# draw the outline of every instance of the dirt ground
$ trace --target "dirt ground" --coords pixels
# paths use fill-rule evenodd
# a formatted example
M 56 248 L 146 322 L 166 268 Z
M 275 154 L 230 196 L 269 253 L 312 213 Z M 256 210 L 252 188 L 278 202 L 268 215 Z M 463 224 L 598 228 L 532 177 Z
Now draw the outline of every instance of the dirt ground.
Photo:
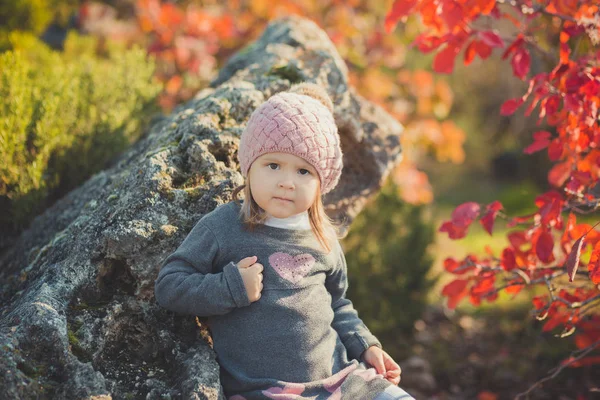
M 431 307 L 415 325 L 415 333 L 411 347 L 412 356 L 400 363 L 403 370 L 401 386 L 418 399 L 456 400 L 461 399 L 494 400 L 513 399 L 519 394 L 525 392 L 533 385 L 544 377 L 576 348 L 568 337 L 562 339 L 541 331 L 541 324 L 528 315 L 528 310 L 516 310 L 509 313 L 484 312 L 472 316 L 455 312 L 449 313 L 440 307 Z M 555 378 L 542 384 L 519 399 L 537 399 L 569 400 L 600 399 L 600 365 L 577 368 L 566 368 Z

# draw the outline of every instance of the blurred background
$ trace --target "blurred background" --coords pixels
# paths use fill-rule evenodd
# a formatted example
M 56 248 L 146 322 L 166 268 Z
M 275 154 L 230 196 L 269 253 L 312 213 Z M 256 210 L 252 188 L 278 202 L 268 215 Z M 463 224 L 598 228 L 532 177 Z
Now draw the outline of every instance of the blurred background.
M 425 55 L 410 46 L 420 29 L 419 20 L 410 18 L 390 35 L 384 32 L 384 19 L 393 1 L 343 0 L 252 0 L 212 1 L 118 0 L 96 1 L 68 0 L 0 0 L 0 159 L 0 251 L 8 247 L 33 218 L 93 174 L 109 166 L 116 156 L 139 139 L 158 114 L 167 113 L 208 85 L 228 58 L 252 43 L 271 19 L 294 13 L 308 17 L 325 30 L 350 69 L 350 81 L 360 94 L 385 108 L 404 125 L 404 160 L 391 174 L 385 186 L 356 219 L 343 243 L 350 274 L 349 296 L 363 320 L 381 340 L 387 352 L 407 370 L 401 385 L 416 387 L 428 398 L 475 398 L 484 400 L 515 397 L 541 378 L 574 348 L 570 342 L 540 331 L 541 324 L 530 315 L 532 294 L 522 290 L 514 300 L 501 295 L 498 301 L 475 308 L 465 301 L 455 310 L 448 309 L 440 289 L 453 278 L 444 273 L 444 258 L 504 248 L 506 230 L 499 223 L 492 238 L 477 224 L 463 241 L 451 241 L 436 231 L 456 206 L 468 200 L 486 204 L 499 199 L 509 215 L 522 215 L 532 211 L 534 195 L 548 189 L 546 175 L 550 164 L 544 152 L 526 156 L 521 152 L 531 141 L 531 133 L 540 129 L 533 117 L 499 115 L 502 102 L 521 95 L 526 89 L 498 54 L 464 68 L 458 61 L 452 75 L 432 74 L 432 55 Z M 568 369 L 530 398 L 575 398 L 587 374 Z M 532 74 L 547 66 L 533 55 Z

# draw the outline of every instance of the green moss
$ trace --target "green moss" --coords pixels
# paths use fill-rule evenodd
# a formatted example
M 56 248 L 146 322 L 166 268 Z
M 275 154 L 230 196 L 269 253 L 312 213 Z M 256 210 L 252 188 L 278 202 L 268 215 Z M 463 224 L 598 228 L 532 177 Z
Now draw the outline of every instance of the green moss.
M 75 332 L 69 326 L 68 331 L 68 338 L 71 352 L 79 359 L 85 361 L 91 361 L 91 355 L 82 347 L 78 338 L 77 337 Z
M 110 303 L 108 302 L 98 302 L 93 304 L 89 304 L 83 301 L 75 305 L 72 305 L 70 308 L 74 310 L 80 311 L 85 310 L 100 310 Z M 81 325 L 82 324 L 77 325 L 77 322 L 72 325 L 76 326 L 75 331 L 78 330 Z
M 185 189 L 189 197 L 189 199 L 194 200 L 198 199 L 199 198 L 204 194 L 204 189 L 196 187 L 197 188 L 193 188 Z
M 68 335 L 69 343 L 73 346 L 79 346 L 80 344 L 80 343 L 74 332 L 70 329 L 68 331 Z
M 304 81 L 304 77 L 300 70 L 297 67 L 286 64 L 287 65 L 275 66 L 265 75 L 270 76 L 277 76 L 287 80 L 292 83 L 296 83 Z

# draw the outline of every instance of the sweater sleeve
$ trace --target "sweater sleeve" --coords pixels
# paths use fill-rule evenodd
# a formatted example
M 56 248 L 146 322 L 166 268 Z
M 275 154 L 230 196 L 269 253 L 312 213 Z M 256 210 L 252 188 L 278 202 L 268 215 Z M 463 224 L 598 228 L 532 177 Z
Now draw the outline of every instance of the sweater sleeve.
M 219 244 L 213 232 L 200 220 L 177 249 L 164 260 L 162 267 L 155 282 L 155 297 L 159 305 L 169 310 L 184 314 L 196 315 L 201 317 L 226 314 L 237 307 L 248 306 L 250 302 L 240 273 L 235 262 L 231 261 L 223 267 L 222 272 L 213 273 L 213 264 L 219 249 Z
M 334 317 L 332 325 L 339 335 L 347 351 L 349 358 L 361 361 L 361 357 L 364 351 L 373 345 L 383 348 L 380 342 L 371 332 L 359 317 L 350 300 L 346 298 L 346 292 L 348 287 L 347 268 L 345 257 L 342 249 L 338 242 L 340 258 L 337 266 L 330 273 L 326 279 L 326 286 L 332 297 L 332 307 L 334 311 Z

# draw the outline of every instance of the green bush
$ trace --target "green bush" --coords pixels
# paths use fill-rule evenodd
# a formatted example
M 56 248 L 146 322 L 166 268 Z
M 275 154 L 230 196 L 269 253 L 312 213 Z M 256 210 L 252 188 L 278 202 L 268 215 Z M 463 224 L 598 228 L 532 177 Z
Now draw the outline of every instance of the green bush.
M 348 298 L 352 299 L 360 317 L 374 334 L 381 340 L 387 352 L 398 358 L 406 356 L 409 352 L 408 344 L 412 337 L 414 322 L 420 318 L 427 304 L 427 295 L 437 279 L 428 277 L 433 260 L 427 250 L 434 237 L 433 225 L 424 215 L 424 207 L 407 204 L 399 198 L 397 186 L 390 180 L 382 189 L 378 195 L 355 219 L 346 238 L 342 242 L 345 251 L 349 278 Z
M 66 26 L 68 22 L 69 16 L 76 12 L 79 0 L 0 0 L 0 49 L 5 49 L 10 32 L 17 30 L 30 32 L 37 35 L 42 33 L 49 24 L 53 22 L 61 26 Z
M 153 79 L 154 63 L 148 59 L 144 50 L 137 48 L 130 50 L 110 46 L 107 56 L 100 58 L 94 54 L 96 43 L 95 39 L 70 33 L 66 39 L 64 52 L 53 51 L 30 34 L 13 33 L 10 37 L 12 50 L 0 54 L 0 157 L 3 161 L 0 165 L 0 209 L 7 210 L 0 214 L 0 224 L 19 230 L 47 206 L 49 202 L 65 194 L 95 172 L 104 168 L 109 160 L 139 138 L 150 118 L 157 110 L 155 99 L 162 87 Z

